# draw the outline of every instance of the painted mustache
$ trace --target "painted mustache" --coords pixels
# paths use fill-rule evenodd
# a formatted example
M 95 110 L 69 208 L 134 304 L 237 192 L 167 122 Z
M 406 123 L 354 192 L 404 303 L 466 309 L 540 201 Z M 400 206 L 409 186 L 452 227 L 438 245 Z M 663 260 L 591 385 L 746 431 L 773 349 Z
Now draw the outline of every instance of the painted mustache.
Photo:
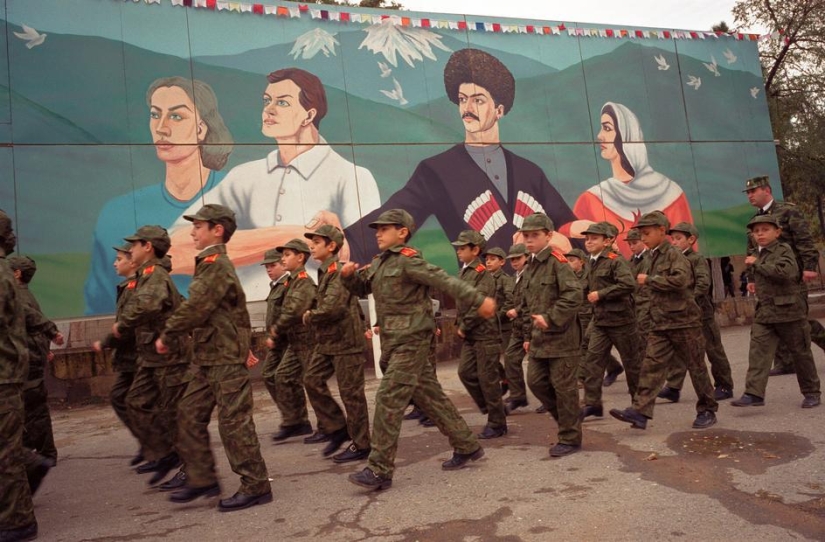
M 462 115 L 462 119 L 472 119 L 478 121 L 480 121 L 479 117 L 474 114 L 471 112 L 466 112 Z

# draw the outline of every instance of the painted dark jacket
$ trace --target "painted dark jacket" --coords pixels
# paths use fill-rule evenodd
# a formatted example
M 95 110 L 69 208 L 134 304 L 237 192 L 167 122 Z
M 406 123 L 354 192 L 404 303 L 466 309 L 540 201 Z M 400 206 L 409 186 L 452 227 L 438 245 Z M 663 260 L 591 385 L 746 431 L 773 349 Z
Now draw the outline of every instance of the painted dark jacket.
M 435 216 L 449 239 L 455 239 L 461 231 L 470 228 L 480 232 L 486 237 L 488 246 L 510 246 L 513 242 L 513 236 L 522 224 L 524 217 L 537 212 L 545 212 L 557 227 L 576 219 L 574 214 L 558 192 L 551 184 L 540 167 L 502 147 L 506 161 L 508 181 L 508 201 L 504 200 L 487 175 L 474 161 L 461 143 L 442 153 L 421 161 L 406 185 L 395 193 L 380 207 L 365 216 L 345 230 L 351 247 L 351 260 L 363 263 L 369 261 L 373 245 L 365 240 L 371 240 L 367 226 L 388 209 L 400 208 L 410 212 L 419 228 L 431 215 Z
M 593 319 L 593 324 L 602 327 L 614 327 L 626 325 L 635 321 L 636 317 L 632 297 L 636 282 L 628 262 L 619 255 L 608 248 L 600 253 L 595 261 L 590 260 L 588 275 L 588 292 L 598 292 L 599 300 L 594 304 Z
M 340 272 L 340 264 L 337 257 L 331 257 L 320 265 L 318 272 L 319 281 L 315 298 L 315 306 L 310 312 L 308 321 L 313 330 L 316 352 L 328 355 L 355 354 L 363 352 L 365 347 L 363 317 L 358 298 L 342 284 Z
M 38 380 L 43 378 L 49 352 L 51 339 L 57 335 L 58 331 L 57 326 L 44 315 L 39 304 L 27 285 L 18 283 L 17 286 L 24 309 L 27 335 L 26 342 L 29 353 L 29 370 L 27 380 L 31 381 Z
M 123 330 L 119 339 L 110 333 L 103 339 L 102 344 L 104 348 L 113 348 L 114 352 L 112 358 L 112 366 L 115 371 L 122 372 L 135 372 L 137 368 L 137 355 L 134 332 L 131 330 Z M 136 288 L 137 282 L 136 278 L 133 276 L 119 283 L 116 289 L 116 321 L 118 321 Z
M 798 293 L 798 278 L 799 271 L 795 254 L 789 245 L 775 241 L 758 251 L 757 260 L 750 268 L 755 279 L 756 287 L 757 303 L 754 321 L 764 324 L 790 322 L 807 319 L 807 308 L 803 299 Z
M 701 326 L 701 312 L 695 301 L 693 293 L 694 282 L 692 265 L 682 253 L 668 242 L 664 242 L 658 247 L 651 251 L 650 264 L 646 285 L 650 293 L 650 315 L 652 331 L 659 331 L 697 327 Z
M 458 300 L 457 305 L 457 321 L 459 330 L 465 334 L 465 340 L 476 342 L 498 342 L 500 338 L 498 321 L 496 316 L 489 318 L 483 318 L 473 308 L 473 300 L 463 301 Z M 486 297 L 496 297 L 496 281 L 492 274 L 488 272 L 485 266 L 476 258 L 461 270 L 459 276 L 460 280 L 470 285 Z

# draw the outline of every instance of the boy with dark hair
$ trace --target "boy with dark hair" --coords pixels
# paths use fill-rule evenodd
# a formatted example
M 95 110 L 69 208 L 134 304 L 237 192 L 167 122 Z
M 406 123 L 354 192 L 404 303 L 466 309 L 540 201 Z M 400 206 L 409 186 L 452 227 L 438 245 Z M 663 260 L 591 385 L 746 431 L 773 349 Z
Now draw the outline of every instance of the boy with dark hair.
M 779 344 L 783 343 L 794 363 L 800 390 L 804 397 L 801 408 L 813 408 L 820 404 L 820 384 L 810 347 L 810 336 L 807 324 L 807 307 L 802 297 L 798 295 L 800 274 L 796 256 L 790 246 L 779 241 L 781 233 L 779 219 L 774 215 L 757 215 L 747 224 L 758 253 L 750 255 L 744 260 L 755 283 L 757 302 L 751 333 L 748 370 L 744 395 L 730 404 L 738 407 L 763 406 L 771 364 Z
M 704 360 L 703 340 L 701 330 L 700 311 L 693 297 L 693 276 L 691 264 L 680 252 L 667 241 L 669 226 L 668 218 L 660 210 L 643 215 L 637 224 L 643 241 L 651 251 L 649 272 L 637 274 L 637 283 L 649 286 L 651 327 L 645 357 L 642 363 L 638 386 L 632 402 L 632 407 L 623 410 L 611 409 L 610 414 L 617 419 L 631 424 L 634 428 L 645 429 L 648 419 L 652 418 L 656 397 L 665 380 L 667 370 L 677 357 L 685 358 L 697 398 L 697 415 L 692 428 L 703 429 L 715 425 L 717 405 Z
M 693 250 L 699 236 L 697 228 L 691 224 L 683 222 L 671 228 L 669 232 L 673 245 L 684 254 L 692 266 L 695 280 L 694 291 L 695 300 L 701 311 L 705 353 L 709 361 L 715 388 L 714 396 L 717 401 L 728 399 L 733 396 L 733 383 L 730 365 L 721 341 L 721 334 L 714 316 L 715 310 L 711 296 L 711 282 L 710 269 L 704 256 Z M 670 369 L 665 387 L 659 392 L 658 397 L 674 402 L 678 402 L 687 371 L 684 365 L 673 365 Z
M 507 432 L 506 416 L 502 399 L 499 368 L 500 340 L 497 318 L 484 318 L 479 315 L 470 302 L 457 302 L 458 335 L 463 339 L 458 374 L 462 383 L 480 410 L 488 416 L 487 424 L 478 437 L 482 439 L 490 439 L 504 436 Z M 495 280 L 480 261 L 479 256 L 484 250 L 486 242 L 481 234 L 473 230 L 463 230 L 452 244 L 456 249 L 456 253 L 463 266 L 459 276 L 462 281 L 469 284 L 487 297 L 495 297 L 496 292 Z
M 278 343 L 286 343 L 286 349 L 282 359 L 275 372 L 275 385 L 278 391 L 276 398 L 282 417 L 281 429 L 273 436 L 273 441 L 281 441 L 294 436 L 311 435 L 303 440 L 309 444 L 329 441 L 329 436 L 321 426 L 314 435 L 308 417 L 304 384 L 304 374 L 312 354 L 313 340 L 309 327 L 303 323 L 303 314 L 313 306 L 316 293 L 316 286 L 304 268 L 311 251 L 305 241 L 296 238 L 277 248 L 282 254 L 282 262 L 285 268 L 290 274 L 280 312 L 277 319 L 268 329 L 267 345 L 271 348 L 277 347 Z
M 270 249 L 265 254 L 261 265 L 265 266 L 266 272 L 270 280 L 270 292 L 266 300 L 265 329 L 269 330 L 275 323 L 280 315 L 290 274 L 283 265 L 281 252 L 276 249 Z M 273 401 L 278 406 L 278 390 L 276 378 L 276 371 L 282 359 L 287 347 L 286 341 L 276 341 L 272 348 L 268 347 L 262 369 L 262 379 Z
M 304 384 L 318 421 L 319 430 L 329 436 L 329 441 L 322 453 L 326 457 L 335 453 L 346 440 L 351 438 L 352 442 L 344 451 L 333 456 L 334 463 L 345 463 L 366 459 L 370 452 L 369 427 L 369 415 L 364 388 L 364 363 L 363 320 L 358 298 L 342 284 L 339 263 L 337 254 L 344 243 L 344 235 L 337 227 L 324 225 L 312 232 L 303 235 L 310 240 L 312 257 L 321 264 L 318 271 L 319 279 L 314 308 L 303 313 L 303 323 L 314 331 L 315 345 L 304 375 Z M 346 416 L 329 391 L 327 382 L 335 374 L 340 396 L 346 410 Z
M 511 331 L 504 354 L 504 366 L 510 394 L 504 410 L 509 415 L 518 408 L 528 406 L 523 367 L 523 361 L 526 355 L 523 347 L 524 339 L 524 319 L 520 311 L 523 299 L 523 277 L 527 264 L 528 253 L 523 243 L 511 246 L 507 257 L 515 272 L 514 283 L 512 295 L 512 307 L 508 309 L 505 315 L 511 326 Z
M 590 225 L 583 233 L 586 238 L 585 245 L 589 253 L 588 290 L 586 300 L 593 308 L 593 315 L 589 330 L 587 353 L 584 359 L 584 406 L 581 417 L 603 416 L 602 393 L 604 374 L 611 348 L 615 346 L 619 352 L 626 374 L 628 390 L 632 398 L 637 390 L 640 366 L 638 338 L 632 296 L 635 289 L 635 282 L 628 263 L 611 250 L 613 235 L 609 224 L 601 222 Z
M 168 319 L 160 336 L 155 343 L 157 352 L 163 354 L 169 351 L 168 345 L 182 340 L 191 332 L 193 340 L 194 374 L 179 405 L 178 435 L 177 448 L 186 467 L 186 483 L 181 489 L 171 494 L 170 501 L 180 503 L 189 502 L 201 496 L 218 495 L 220 491 L 215 469 L 215 462 L 210 448 L 208 424 L 217 405 L 219 433 L 232 470 L 241 477 L 241 487 L 231 498 L 219 500 L 219 511 L 233 511 L 273 501 L 266 465 L 263 460 L 252 414 L 253 404 L 247 361 L 251 339 L 251 326 L 244 293 L 231 262 L 226 255 L 226 245 L 235 230 L 235 213 L 222 205 L 207 204 L 194 215 L 183 216 L 193 224 L 191 235 L 196 249 L 201 251 L 196 260 L 196 268 L 189 291 L 189 299 L 183 302 Z
M 435 327 L 432 303 L 428 293 L 430 287 L 438 288 L 464 303 L 471 303 L 480 316 L 491 319 L 495 314 L 495 302 L 464 282 L 450 276 L 441 269 L 425 262 L 418 251 L 406 245 L 415 228 L 412 216 L 402 209 L 392 209 L 381 214 L 370 226 L 375 229 L 378 248 L 382 251 L 366 269 L 356 272 L 358 265 L 352 261 L 344 265 L 341 272 L 344 285 L 358 296 L 375 295 L 377 322 L 382 338 L 382 355 L 387 359 L 387 370 L 376 394 L 369 463 L 365 469 L 349 476 L 349 482 L 373 490 L 391 488 L 398 441 L 404 411 L 411 398 L 448 438 L 454 450 L 452 458 L 442 464 L 443 470 L 455 470 L 483 457 L 484 451 L 462 417 L 444 393 L 436 377 L 435 368 L 428 359 Z

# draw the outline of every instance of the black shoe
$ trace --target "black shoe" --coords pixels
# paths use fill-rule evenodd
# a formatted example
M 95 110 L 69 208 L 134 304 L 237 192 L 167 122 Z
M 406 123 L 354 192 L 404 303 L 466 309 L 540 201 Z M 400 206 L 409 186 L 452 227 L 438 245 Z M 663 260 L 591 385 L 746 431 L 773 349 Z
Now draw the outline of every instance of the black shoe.
M 428 417 L 424 416 L 419 420 L 419 424 L 424 427 L 435 427 L 436 425 L 434 421 Z
M 51 467 L 51 465 L 48 459 L 35 453 L 36 461 L 31 465 L 26 467 L 26 471 L 31 495 L 34 496 Z
M 186 485 L 181 489 L 172 493 L 169 499 L 171 502 L 180 503 L 186 503 L 201 497 L 210 497 L 219 495 L 220 491 L 220 487 L 218 483 L 215 483 L 208 486 L 198 488 L 192 487 Z
M 479 439 L 489 439 L 498 438 L 503 436 L 507 434 L 507 425 L 496 428 L 486 425 L 484 429 L 478 436 Z
M 174 491 L 185 487 L 187 478 L 185 473 L 182 471 L 178 471 L 173 478 L 158 486 L 158 489 L 163 492 Z
M 363 470 L 357 473 L 350 474 L 347 479 L 353 484 L 372 490 L 378 490 L 389 489 L 392 485 L 392 479 L 377 474 L 369 468 L 364 468 Z
M 769 376 L 778 376 L 791 374 L 795 374 L 795 370 L 792 368 L 775 367 L 769 371 Z
M 403 419 L 406 420 L 417 420 L 423 417 L 423 412 L 415 406 L 412 411 L 404 416 Z
M 722 386 L 717 386 L 714 391 L 714 397 L 716 401 L 720 401 L 732 398 L 733 394 L 732 389 Z
M 549 449 L 549 455 L 552 457 L 561 457 L 572 454 L 581 450 L 581 445 L 571 445 L 558 443 Z
M 295 436 L 307 435 L 312 433 L 312 426 L 308 422 L 289 426 L 282 426 L 278 432 L 273 435 L 272 440 L 278 442 L 289 438 Z
M 482 458 L 485 454 L 484 449 L 480 447 L 472 453 L 464 454 L 454 451 L 452 457 L 448 460 L 442 463 L 442 470 L 457 470 L 462 468 L 470 461 L 476 461 Z
M 546 407 L 543 404 L 538 407 L 535 410 L 536 413 L 543 414 L 548 412 Z
M 177 453 L 173 452 L 157 461 L 157 467 L 153 475 L 148 482 L 151 487 L 161 482 L 168 474 L 172 470 L 181 466 L 181 462 Z
M 581 413 L 581 419 L 583 420 L 590 416 L 603 417 L 603 406 L 594 406 L 588 405 L 583 407 Z
M 745 393 L 738 399 L 731 402 L 731 405 L 737 407 L 764 406 L 765 404 L 764 399 L 751 394 Z
M 138 474 L 144 474 L 157 471 L 158 461 L 149 461 L 138 466 L 135 470 Z
M 303 442 L 306 444 L 311 444 L 327 442 L 330 440 L 330 436 L 326 434 L 317 431 L 308 437 L 304 437 Z
M 354 443 L 353 443 L 343 451 L 333 456 L 333 461 L 338 464 L 357 461 L 367 459 L 371 450 L 370 448 L 362 449 L 358 449 Z
M 519 408 L 528 406 L 529 402 L 525 399 L 510 399 L 505 406 L 505 411 L 506 415 L 510 415 L 514 411 Z
M 137 452 L 137 454 L 130 460 L 129 465 L 132 467 L 136 466 L 143 462 L 145 458 L 144 457 L 142 449 Z
M 218 510 L 221 512 L 228 512 L 248 508 L 255 505 L 264 504 L 272 502 L 273 498 L 272 491 L 267 491 L 269 492 L 259 495 L 246 495 L 238 492 L 228 499 L 222 499 L 219 501 Z
M 805 394 L 804 399 L 801 406 L 803 408 L 812 408 L 816 407 L 820 405 L 820 396 L 816 394 Z
M 615 418 L 627 423 L 630 423 L 633 428 L 642 429 L 646 429 L 647 418 L 645 416 L 631 408 L 628 408 L 623 410 L 615 409 L 610 409 L 610 414 Z
M 603 380 L 603 387 L 609 387 L 616 382 L 618 376 L 624 372 L 624 369 L 620 367 L 617 371 L 606 374 Z
M 347 428 L 344 427 L 329 434 L 329 441 L 322 453 L 323 457 L 328 457 L 338 451 L 345 442 L 350 439 Z
M 23 527 L 5 530 L 0 530 L 0 542 L 6 542 L 29 541 L 37 538 L 38 530 L 38 524 L 35 522 Z
M 698 414 L 695 419 L 692 426 L 695 429 L 705 429 L 710 427 L 716 424 L 717 420 L 714 412 L 710 411 L 705 411 Z
M 680 398 L 680 390 L 666 386 L 658 393 L 657 397 L 667 400 L 673 403 L 678 403 Z

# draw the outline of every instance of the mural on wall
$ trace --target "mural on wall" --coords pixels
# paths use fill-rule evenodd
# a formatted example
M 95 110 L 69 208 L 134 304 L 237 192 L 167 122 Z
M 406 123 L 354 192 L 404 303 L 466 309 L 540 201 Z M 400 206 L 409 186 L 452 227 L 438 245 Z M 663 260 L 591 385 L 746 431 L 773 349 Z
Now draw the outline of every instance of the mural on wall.
M 251 300 L 265 298 L 269 281 L 259 264 L 265 250 L 327 222 L 343 228 L 348 236 L 343 256 L 367 263 L 377 250 L 368 223 L 386 208 L 403 207 L 412 213 L 420 228 L 412 241 L 429 259 L 451 271 L 458 268 L 449 240 L 468 227 L 481 231 L 491 246 L 510 247 L 525 215 L 545 211 L 558 227 L 552 243 L 563 249 L 577 244 L 590 221 L 610 220 L 624 233 L 645 212 L 661 208 L 673 222 L 693 221 L 700 231 L 699 249 L 711 257 L 742 253 L 743 226 L 753 212 L 740 191 L 745 178 L 778 172 L 755 42 L 725 37 L 671 40 L 671 35 L 603 37 L 564 32 L 549 34 L 498 32 L 502 26 L 534 25 L 529 21 L 404 13 L 405 23 L 378 10 L 352 8 L 345 18 L 339 13 L 265 3 L 266 16 L 245 13 L 102 0 L 78 0 L 69 8 L 59 0 L 5 0 L 7 39 L 0 42 L 0 126 L 0 206 L 15 217 L 22 252 L 39 261 L 38 295 L 53 318 L 112 313 L 117 279 L 111 265 L 115 246 L 142 224 L 158 224 L 170 229 L 175 282 L 185 293 L 195 253 L 183 215 L 213 201 L 235 209 L 240 226 L 228 248 Z M 465 23 L 433 24 L 446 16 Z M 620 233 L 619 249 L 628 251 Z

